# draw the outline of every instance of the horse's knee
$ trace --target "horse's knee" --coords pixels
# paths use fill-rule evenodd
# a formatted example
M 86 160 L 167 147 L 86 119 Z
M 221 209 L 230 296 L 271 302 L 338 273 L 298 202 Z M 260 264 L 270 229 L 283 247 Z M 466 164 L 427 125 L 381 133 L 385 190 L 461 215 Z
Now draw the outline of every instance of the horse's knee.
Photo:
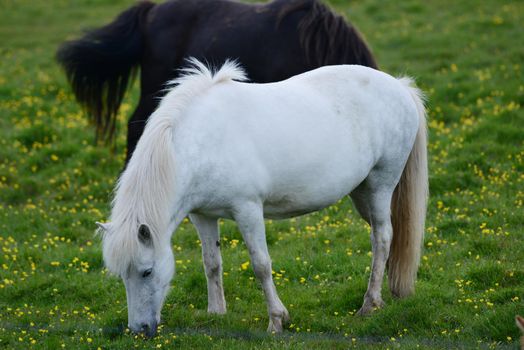
M 221 260 L 219 256 L 209 256 L 204 258 L 205 266 L 205 272 L 207 277 L 210 278 L 215 278 L 221 274 L 222 270 L 222 264 Z
M 254 272 L 257 277 L 261 279 L 264 279 L 270 277 L 272 272 L 271 265 L 271 261 L 269 257 L 268 256 L 260 255 L 253 255 L 251 258 Z
M 214 278 L 218 277 L 221 273 L 221 265 L 217 264 L 213 264 L 212 266 L 206 266 L 206 275 L 208 279 Z

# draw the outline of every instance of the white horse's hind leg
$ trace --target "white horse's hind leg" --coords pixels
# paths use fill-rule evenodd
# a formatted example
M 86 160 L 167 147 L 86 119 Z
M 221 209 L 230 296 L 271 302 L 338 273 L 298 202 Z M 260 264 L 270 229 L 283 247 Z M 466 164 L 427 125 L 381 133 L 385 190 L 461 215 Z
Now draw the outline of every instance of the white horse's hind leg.
M 204 266 L 207 280 L 208 298 L 208 313 L 226 314 L 226 305 L 223 288 L 222 277 L 222 261 L 220 249 L 219 232 L 216 218 L 215 220 L 201 215 L 191 214 L 190 219 L 197 229 L 202 245 L 202 253 Z
M 364 301 L 362 306 L 358 313 L 360 315 L 368 315 L 376 308 L 381 308 L 384 304 L 381 294 L 381 290 L 385 268 L 389 253 L 392 237 L 392 228 L 390 216 L 390 209 L 392 193 L 389 189 L 387 190 L 370 192 L 363 191 L 359 193 L 352 194 L 353 199 L 360 213 L 371 224 L 371 238 L 373 259 L 372 262 L 372 268 L 367 290 L 364 297 Z
M 261 206 L 254 204 L 249 205 L 243 205 L 242 209 L 235 214 L 235 219 L 237 223 L 248 249 L 255 274 L 261 283 L 264 293 L 268 309 L 269 321 L 268 332 L 283 332 L 283 326 L 289 319 L 289 314 L 278 296 L 272 277 L 272 271 L 271 260 L 269 255 L 266 241 L 264 220 Z

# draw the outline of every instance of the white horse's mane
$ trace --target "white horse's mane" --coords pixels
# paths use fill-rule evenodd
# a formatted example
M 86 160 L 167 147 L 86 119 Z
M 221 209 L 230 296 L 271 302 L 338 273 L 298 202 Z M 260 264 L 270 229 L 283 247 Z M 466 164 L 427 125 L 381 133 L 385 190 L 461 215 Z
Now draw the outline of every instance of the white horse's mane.
M 169 244 L 168 229 L 171 217 L 170 207 L 174 196 L 174 167 L 175 162 L 172 142 L 173 132 L 178 120 L 183 117 L 185 109 L 195 96 L 201 94 L 214 85 L 234 80 L 245 81 L 248 77 L 235 61 L 226 61 L 218 71 L 214 72 L 195 58 L 188 59 L 189 66 L 183 69 L 180 77 L 168 83 L 169 91 L 162 100 L 158 108 L 151 116 L 126 169 L 118 180 L 112 205 L 110 229 L 103 233 L 103 255 L 106 266 L 111 272 L 121 275 L 128 269 L 129 265 L 139 257 L 141 243 L 138 238 L 138 229 L 140 224 L 147 224 L 151 230 L 153 247 L 158 247 L 162 244 Z

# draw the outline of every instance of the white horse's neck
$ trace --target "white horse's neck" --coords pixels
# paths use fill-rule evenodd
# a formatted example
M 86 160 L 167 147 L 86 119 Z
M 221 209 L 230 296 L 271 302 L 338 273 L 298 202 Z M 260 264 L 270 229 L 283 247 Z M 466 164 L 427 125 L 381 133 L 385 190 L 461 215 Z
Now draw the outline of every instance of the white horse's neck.
M 175 155 L 173 144 L 173 133 L 187 106 L 198 95 L 203 93 L 213 85 L 234 80 L 246 80 L 246 75 L 235 62 L 227 62 L 214 74 L 204 65 L 195 59 L 191 59 L 192 66 L 182 71 L 182 76 L 169 84 L 177 86 L 167 93 L 160 105 L 150 118 L 130 161 L 118 184 L 112 214 L 112 220 L 134 221 L 136 225 L 145 223 L 151 226 L 159 238 L 166 234 L 172 220 L 173 203 L 175 199 Z

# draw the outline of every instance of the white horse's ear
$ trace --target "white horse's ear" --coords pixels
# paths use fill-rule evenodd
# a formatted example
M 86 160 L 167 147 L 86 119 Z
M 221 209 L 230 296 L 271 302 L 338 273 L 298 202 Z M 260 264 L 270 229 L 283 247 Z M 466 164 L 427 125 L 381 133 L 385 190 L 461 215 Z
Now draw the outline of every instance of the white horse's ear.
M 96 224 L 100 230 L 101 230 L 105 233 L 109 232 L 109 231 L 111 227 L 111 223 L 104 223 L 96 222 Z
M 151 246 L 152 242 L 152 237 L 151 232 L 149 226 L 145 224 L 141 224 L 139 227 L 138 234 L 139 241 L 146 246 Z

